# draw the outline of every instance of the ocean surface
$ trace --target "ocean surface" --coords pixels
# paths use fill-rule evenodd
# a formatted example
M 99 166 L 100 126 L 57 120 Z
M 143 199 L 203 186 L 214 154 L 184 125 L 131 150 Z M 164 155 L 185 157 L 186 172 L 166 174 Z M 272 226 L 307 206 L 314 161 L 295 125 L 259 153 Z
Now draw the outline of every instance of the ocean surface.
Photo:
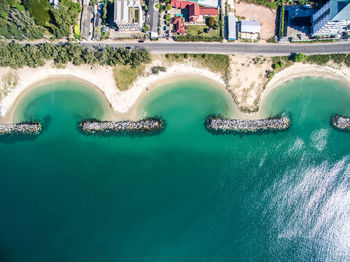
M 262 106 L 267 117 L 283 113 L 291 115 L 292 128 L 285 132 L 250 135 L 211 135 L 204 127 L 204 119 L 210 114 L 234 115 L 236 110 L 230 99 L 220 90 L 204 82 L 183 81 L 150 91 L 141 104 L 138 113 L 142 116 L 160 116 L 168 122 L 165 131 L 157 136 L 135 137 L 126 136 L 112 137 L 85 136 L 76 129 L 78 121 L 91 117 L 104 119 L 108 105 L 96 91 L 75 82 L 61 82 L 37 88 L 25 96 L 15 111 L 17 120 L 39 119 L 45 122 L 45 131 L 35 139 L 0 138 L 0 262 L 49 262 L 53 261 L 76 262 L 148 261 L 153 262 L 192 261 L 196 262 L 271 261 L 350 261 L 350 133 L 336 131 L 329 126 L 330 116 L 336 113 L 350 115 L 350 90 L 338 81 L 308 77 L 290 81 L 273 91 Z

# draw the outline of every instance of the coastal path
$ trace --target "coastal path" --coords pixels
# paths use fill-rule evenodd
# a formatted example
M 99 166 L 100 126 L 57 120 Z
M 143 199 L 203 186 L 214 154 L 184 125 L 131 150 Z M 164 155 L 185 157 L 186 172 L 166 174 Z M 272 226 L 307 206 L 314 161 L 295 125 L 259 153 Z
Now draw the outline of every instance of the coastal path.
M 350 42 L 323 43 L 305 44 L 267 44 L 245 43 L 207 43 L 199 42 L 201 43 L 189 42 L 146 42 L 142 43 L 138 42 L 88 42 L 84 41 L 79 43 L 86 47 L 90 47 L 97 46 L 102 48 L 108 45 L 116 48 L 120 47 L 133 48 L 139 47 L 140 48 L 146 48 L 155 53 L 201 53 L 224 54 L 241 54 L 262 55 L 271 56 L 288 55 L 292 53 L 303 53 L 308 55 L 321 54 L 350 53 Z

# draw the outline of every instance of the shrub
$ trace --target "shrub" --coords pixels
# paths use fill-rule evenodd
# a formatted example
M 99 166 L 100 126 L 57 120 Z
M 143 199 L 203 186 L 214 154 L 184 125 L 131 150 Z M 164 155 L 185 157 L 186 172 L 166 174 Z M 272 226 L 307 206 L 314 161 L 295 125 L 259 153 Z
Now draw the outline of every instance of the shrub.
M 154 74 L 158 74 L 160 72 L 166 72 L 166 68 L 162 66 L 156 66 L 152 68 L 153 75 Z
M 275 64 L 274 63 L 272 67 L 275 69 L 279 69 L 280 67 L 279 63 Z
M 209 42 L 213 42 L 217 41 L 218 42 L 222 40 L 222 37 L 218 36 L 206 37 L 208 36 L 199 35 L 201 36 L 195 35 L 185 35 L 183 36 L 178 36 L 174 39 L 177 41 L 187 42 L 190 41 L 200 41 Z
M 303 62 L 307 57 L 305 54 L 301 53 L 298 54 L 294 53 L 291 55 L 291 59 L 295 62 Z
M 213 16 L 209 16 L 206 20 L 206 25 L 207 23 L 208 27 L 214 27 L 215 23 L 215 18 Z
M 317 64 L 322 65 L 324 65 L 328 63 L 330 59 L 330 56 L 328 55 L 310 55 L 312 56 L 308 56 L 307 59 L 308 62 Z
M 344 62 L 347 55 L 345 54 L 332 54 L 331 57 L 334 62 L 339 64 Z
M 347 55 L 347 56 L 344 61 L 345 64 L 349 67 L 350 67 L 350 55 Z
M 80 39 L 80 29 L 79 24 L 75 24 L 73 28 L 74 36 L 76 39 Z

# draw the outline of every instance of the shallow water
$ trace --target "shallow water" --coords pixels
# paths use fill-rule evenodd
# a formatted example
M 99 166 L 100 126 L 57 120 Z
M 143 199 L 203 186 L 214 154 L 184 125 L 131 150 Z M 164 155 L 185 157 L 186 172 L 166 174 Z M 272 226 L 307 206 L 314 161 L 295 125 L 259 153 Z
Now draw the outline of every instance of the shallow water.
M 201 82 L 180 82 L 151 92 L 141 104 L 139 114 L 145 116 L 160 116 L 167 121 L 166 129 L 160 136 L 144 137 L 99 137 L 82 135 L 76 128 L 77 122 L 86 117 L 103 118 L 106 107 L 94 91 L 72 82 L 62 82 L 38 89 L 26 97 L 16 111 L 17 120 L 44 119 L 48 125 L 44 132 L 34 140 L 6 141 L 0 142 L 0 261 L 246 261 L 346 261 L 350 256 L 350 150 L 349 133 L 339 132 L 330 127 L 329 118 L 333 113 L 349 114 L 350 91 L 340 83 L 322 78 L 303 78 L 291 81 L 272 92 L 263 106 L 266 115 L 275 115 L 284 112 L 291 115 L 293 122 L 291 129 L 286 132 L 244 136 L 226 135 L 213 136 L 204 129 L 204 120 L 207 115 L 219 113 L 230 116 L 232 104 L 221 91 Z

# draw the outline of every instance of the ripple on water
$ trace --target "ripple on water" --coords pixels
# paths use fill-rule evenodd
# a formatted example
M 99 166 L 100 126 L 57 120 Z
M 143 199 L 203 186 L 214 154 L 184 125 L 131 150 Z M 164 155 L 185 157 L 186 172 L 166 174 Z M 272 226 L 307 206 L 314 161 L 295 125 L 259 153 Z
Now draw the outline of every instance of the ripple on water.
M 264 213 L 265 215 L 270 214 L 275 222 L 272 231 L 276 233 L 276 237 L 282 241 L 287 240 L 286 245 L 291 245 L 296 242 L 306 242 L 308 247 L 318 253 L 318 259 L 322 258 L 323 261 L 343 261 L 350 256 L 350 199 L 349 184 L 350 166 L 349 155 L 334 163 L 328 161 L 324 161 L 319 164 L 313 164 L 308 161 L 309 154 L 297 167 L 286 171 L 281 180 L 276 180 L 274 184 L 265 192 L 265 196 L 271 197 L 270 203 Z M 310 250 L 305 249 L 299 250 L 301 256 L 309 257 Z M 276 240 L 273 240 L 272 245 L 276 245 Z

